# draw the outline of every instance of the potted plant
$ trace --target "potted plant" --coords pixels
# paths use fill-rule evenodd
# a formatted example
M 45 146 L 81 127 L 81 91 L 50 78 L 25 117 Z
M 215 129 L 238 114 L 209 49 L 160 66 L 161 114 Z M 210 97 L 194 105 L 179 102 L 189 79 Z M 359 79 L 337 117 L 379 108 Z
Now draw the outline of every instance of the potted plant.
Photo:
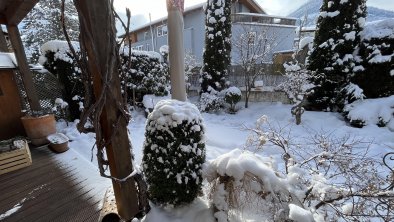
M 48 135 L 56 133 L 56 123 L 54 114 L 50 112 L 43 110 L 39 111 L 33 111 L 29 113 L 22 117 L 21 118 L 22 123 L 24 127 L 25 131 L 27 135 L 30 139 L 33 145 L 37 146 L 47 144 L 48 142 L 47 137 Z
M 52 134 L 51 133 L 48 137 L 47 135 L 47 140 L 50 142 L 49 147 L 54 151 L 58 153 L 61 153 L 66 151 L 69 149 L 68 144 L 69 138 L 65 135 L 62 133 L 56 133 Z

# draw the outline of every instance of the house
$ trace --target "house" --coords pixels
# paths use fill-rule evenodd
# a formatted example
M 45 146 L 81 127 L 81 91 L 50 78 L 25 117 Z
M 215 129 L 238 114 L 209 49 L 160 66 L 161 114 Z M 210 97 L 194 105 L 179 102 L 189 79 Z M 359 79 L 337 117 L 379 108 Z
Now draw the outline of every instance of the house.
M 293 18 L 275 16 L 267 15 L 266 13 L 255 0 L 234 0 L 232 7 L 232 37 L 235 41 L 246 30 L 257 32 L 264 29 L 271 29 L 270 33 L 278 40 L 275 44 L 266 44 L 270 52 L 266 57 L 267 62 L 272 61 L 272 53 L 276 51 L 280 51 L 292 49 L 294 42 L 296 25 L 295 24 L 297 19 Z M 202 59 L 205 37 L 205 7 L 206 3 L 202 3 L 186 8 L 184 12 L 184 42 L 185 52 L 194 55 L 199 63 Z M 167 45 L 167 16 L 131 30 L 130 35 L 131 45 L 135 50 L 154 51 L 159 52 L 161 46 Z M 238 56 L 233 49 L 232 56 L 233 60 L 236 60 Z

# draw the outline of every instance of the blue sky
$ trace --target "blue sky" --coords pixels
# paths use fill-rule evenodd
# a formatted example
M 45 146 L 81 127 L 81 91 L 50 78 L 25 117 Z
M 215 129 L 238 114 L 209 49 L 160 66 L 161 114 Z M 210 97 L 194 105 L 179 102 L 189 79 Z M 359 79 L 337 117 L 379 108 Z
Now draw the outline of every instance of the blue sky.
M 149 14 L 151 14 L 152 21 L 153 20 L 166 16 L 167 11 L 166 8 L 166 0 L 115 0 L 115 8 L 123 15 L 125 11 L 125 7 L 129 7 L 131 11 L 133 17 L 132 24 L 134 27 L 145 23 L 149 21 Z M 303 4 L 309 0 L 255 0 L 268 14 L 275 15 L 286 15 L 293 11 Z M 366 5 L 394 11 L 394 0 L 368 0 Z M 207 0 L 185 0 L 185 5 L 186 7 L 201 3 Z

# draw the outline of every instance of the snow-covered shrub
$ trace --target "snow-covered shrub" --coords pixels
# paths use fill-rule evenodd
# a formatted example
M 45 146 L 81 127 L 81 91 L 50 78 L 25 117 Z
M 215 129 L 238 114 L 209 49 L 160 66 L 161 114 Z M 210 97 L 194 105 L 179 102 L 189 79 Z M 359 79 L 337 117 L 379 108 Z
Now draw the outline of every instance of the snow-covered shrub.
M 146 116 L 151 112 L 152 112 L 155 106 L 159 101 L 164 100 L 170 99 L 170 97 L 169 95 L 165 96 L 157 96 L 150 94 L 146 94 L 148 95 L 144 95 L 143 98 L 142 103 L 144 107 Z
M 232 87 L 230 87 L 224 91 L 224 101 L 230 105 L 229 111 L 231 112 L 229 113 L 236 113 L 236 104 L 241 100 L 242 94 L 240 89 L 234 86 Z
M 304 112 L 304 107 L 307 97 L 311 93 L 311 89 L 315 86 L 310 82 L 310 71 L 302 68 L 300 64 L 296 63 L 291 63 L 289 64 L 284 64 L 286 80 L 278 86 L 278 89 L 283 90 L 294 104 L 291 110 L 292 115 L 296 116 L 296 123 L 298 126 L 301 122 L 301 117 Z
M 363 61 L 359 64 L 358 69 L 353 79 L 354 82 L 363 89 L 364 93 L 367 98 L 378 98 L 390 96 L 394 94 L 394 18 L 385 20 L 368 23 L 366 25 L 362 35 L 362 41 L 360 47 L 359 54 Z
M 310 221 L 367 221 L 378 218 L 383 221 L 392 221 L 394 217 L 394 209 L 390 208 L 394 199 L 394 192 L 385 190 L 392 183 L 391 170 L 384 167 L 380 159 L 376 160 L 369 152 L 370 142 L 348 136 L 338 137 L 329 132 L 313 133 L 304 145 L 297 143 L 288 127 L 272 126 L 265 115 L 258 120 L 255 128 L 249 129 L 251 133 L 245 150 L 237 149 L 222 155 L 208 163 L 204 169 L 204 177 L 208 180 L 210 187 L 210 200 L 215 209 L 215 216 L 218 221 L 247 221 L 258 217 L 260 221 L 289 221 L 289 219 L 299 222 Z M 269 156 L 260 156 L 266 149 L 270 149 Z M 281 153 L 272 152 L 275 148 Z M 377 206 L 382 207 L 375 211 Z
M 172 100 L 161 100 L 155 107 L 152 113 L 149 114 L 146 127 L 142 167 L 147 180 L 149 197 L 151 201 L 157 204 L 178 206 L 192 202 L 201 191 L 202 183 L 202 166 L 205 161 L 205 155 L 204 128 L 201 115 L 196 106 L 189 103 Z
M 52 109 L 52 110 L 57 118 L 59 119 L 63 119 L 67 121 L 68 107 L 69 106 L 67 102 L 60 98 L 56 98 L 55 101 L 55 103 Z
M 394 131 L 394 95 L 389 97 L 376 99 L 371 99 L 359 100 L 352 103 L 346 106 L 344 110 L 346 119 L 349 121 L 352 126 L 358 127 L 362 127 L 366 125 L 370 125 L 372 124 L 377 125 L 381 127 L 388 126 L 390 130 Z
M 129 51 L 128 47 L 125 47 L 120 50 L 121 61 L 122 63 L 122 70 L 123 76 L 121 76 L 122 85 L 125 87 L 128 96 L 128 100 L 131 101 L 133 100 L 133 90 L 135 90 L 135 96 L 136 102 L 141 102 L 144 95 L 149 94 L 153 94 L 157 96 L 163 96 L 167 95 L 167 88 L 169 84 L 169 78 L 168 67 L 166 63 L 160 61 L 161 57 L 159 53 L 153 52 L 143 51 L 139 51 L 131 50 L 131 55 L 129 55 Z
M 77 68 L 76 64 L 71 55 L 67 42 L 63 41 L 54 40 L 46 43 L 41 46 L 42 55 L 39 60 L 40 64 L 44 66 L 48 71 L 56 76 L 61 86 L 63 98 L 69 105 L 70 118 L 73 120 L 79 118 L 81 110 L 80 109 L 79 101 L 72 100 L 76 97 L 81 98 L 84 96 L 85 92 L 84 86 L 81 77 L 81 70 Z M 79 52 L 79 43 L 75 42 L 72 42 L 74 48 Z
M 350 78 L 353 75 L 357 60 L 355 53 L 360 43 L 360 33 L 362 32 L 366 17 L 366 0 L 324 0 L 320 9 L 314 41 L 313 48 L 308 59 L 308 69 L 315 72 L 312 79 L 315 86 L 314 91 L 308 98 L 311 108 L 318 110 L 341 111 L 345 104 L 344 94 L 342 89 L 347 85 Z
M 208 0 L 205 11 L 205 49 L 203 53 L 203 65 L 201 75 L 201 91 L 204 93 L 210 92 L 209 88 L 212 88 L 218 91 L 224 90 L 227 86 L 226 79 L 228 75 L 231 61 L 231 34 L 232 30 L 231 13 L 232 0 Z
M 203 112 L 216 112 L 222 109 L 224 101 L 223 100 L 222 94 L 209 87 L 209 91 L 207 92 L 202 93 L 199 100 L 198 105 L 199 110 Z

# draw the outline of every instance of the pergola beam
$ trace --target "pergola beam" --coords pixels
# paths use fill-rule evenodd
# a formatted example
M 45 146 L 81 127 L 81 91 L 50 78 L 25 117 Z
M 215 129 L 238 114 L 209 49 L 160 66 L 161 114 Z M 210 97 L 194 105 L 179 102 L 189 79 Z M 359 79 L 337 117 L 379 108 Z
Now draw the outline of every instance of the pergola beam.
M 8 35 L 9 33 L 9 38 L 13 47 L 16 59 L 18 63 L 19 71 L 20 71 L 25 88 L 27 96 L 30 106 L 31 110 L 41 110 L 41 106 L 40 106 L 38 98 L 33 81 L 32 74 L 27 63 L 27 59 L 25 53 L 21 39 L 18 27 L 15 25 L 7 25 Z

